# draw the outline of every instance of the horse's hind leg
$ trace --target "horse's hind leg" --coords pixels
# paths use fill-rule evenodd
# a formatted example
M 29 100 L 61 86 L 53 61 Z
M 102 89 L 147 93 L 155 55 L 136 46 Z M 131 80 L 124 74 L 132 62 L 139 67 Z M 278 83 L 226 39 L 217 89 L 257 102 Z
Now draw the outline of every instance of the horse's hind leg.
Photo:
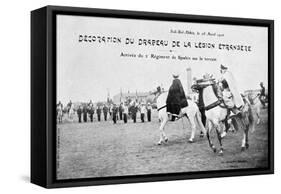
M 258 108 L 256 113 L 257 119 L 257 123 L 255 124 L 259 125 L 261 120 L 260 117 L 260 109 Z
M 162 118 L 161 120 L 161 124 L 159 129 L 160 131 L 160 139 L 158 143 L 158 145 L 160 145 L 164 142 L 167 142 L 168 140 L 168 139 L 164 131 L 164 128 L 168 120 L 167 118 Z

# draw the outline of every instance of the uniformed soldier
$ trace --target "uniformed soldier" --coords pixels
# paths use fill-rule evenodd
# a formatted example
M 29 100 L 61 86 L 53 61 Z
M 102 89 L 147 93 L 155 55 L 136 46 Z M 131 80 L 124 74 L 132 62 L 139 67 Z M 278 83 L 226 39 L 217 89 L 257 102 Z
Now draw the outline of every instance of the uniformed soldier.
M 103 107 L 104 120 L 107 121 L 108 107 L 107 108 L 106 103 Z
M 83 121 L 86 122 L 87 122 L 87 115 L 88 109 L 87 105 L 84 105 L 83 110 Z
M 89 115 L 91 122 L 93 122 L 94 109 L 93 104 L 89 106 L 89 111 L 88 109 Z
M 113 106 L 114 105 L 110 104 L 109 109 L 110 118 L 112 116 L 112 112 Z
M 120 103 L 118 110 L 119 112 L 119 119 L 122 120 L 123 110 L 123 105 L 122 107 L 123 103 Z
M 146 114 L 146 108 L 144 103 L 142 103 L 140 109 L 141 117 L 141 121 L 144 122 L 145 112 Z
M 117 108 L 116 104 L 114 104 L 112 110 L 112 117 L 114 124 L 116 124 L 118 111 L 118 106 Z
M 90 100 L 90 102 L 88 104 L 89 107 L 93 106 L 92 100 Z
M 78 122 L 81 123 L 81 118 L 83 110 L 81 104 L 77 110 L 78 118 Z
M 101 108 L 98 104 L 97 110 L 97 114 L 98 120 L 100 123 L 101 119 Z
M 68 108 L 69 106 L 69 109 L 72 105 L 72 102 L 71 99 L 67 105 Z
M 123 107 L 123 117 L 124 123 L 127 123 L 128 111 L 128 107 L 126 103 L 124 103 L 122 109 Z
M 150 103 L 151 102 L 148 102 L 147 107 L 147 118 L 148 122 L 151 122 L 151 115 L 152 107 Z
M 138 108 L 134 102 L 131 108 L 132 118 L 134 123 L 136 123 L 136 119 Z

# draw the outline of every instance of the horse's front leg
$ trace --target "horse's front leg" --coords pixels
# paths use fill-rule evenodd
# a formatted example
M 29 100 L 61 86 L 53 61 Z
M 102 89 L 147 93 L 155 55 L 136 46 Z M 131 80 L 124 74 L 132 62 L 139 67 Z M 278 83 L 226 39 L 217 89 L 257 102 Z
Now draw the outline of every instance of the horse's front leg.
M 249 148 L 248 138 L 248 135 L 249 127 L 247 126 L 244 131 L 243 136 L 241 148 L 241 151 L 246 151 L 244 150 Z
M 193 143 L 194 141 L 194 140 L 196 129 L 195 119 L 194 121 L 195 118 L 194 117 L 190 117 L 186 116 L 190 123 L 192 131 L 191 129 L 191 135 L 188 141 L 189 143 Z
M 161 122 L 159 130 L 160 132 L 160 139 L 158 143 L 158 145 L 160 145 L 164 142 L 167 142 L 168 140 L 168 139 L 164 131 L 164 128 L 168 120 L 168 117 L 163 117 L 165 118 L 160 119 Z
M 222 142 L 221 129 L 224 129 L 222 128 L 221 128 L 220 123 L 219 123 L 215 125 L 215 129 L 216 129 L 217 136 L 220 146 L 219 155 L 223 155 L 223 149 Z
M 210 148 L 214 151 L 212 152 L 216 152 L 216 148 L 213 144 L 210 138 L 210 133 L 212 129 L 212 125 L 211 121 L 207 119 L 206 122 L 206 134 L 209 144 Z

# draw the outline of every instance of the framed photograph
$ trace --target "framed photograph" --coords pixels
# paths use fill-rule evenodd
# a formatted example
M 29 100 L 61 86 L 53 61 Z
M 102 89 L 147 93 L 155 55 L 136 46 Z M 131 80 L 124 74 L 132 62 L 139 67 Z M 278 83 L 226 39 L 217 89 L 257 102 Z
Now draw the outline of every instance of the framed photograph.
M 46 188 L 174 180 L 248 175 L 269 174 L 274 173 L 274 121 L 274 87 L 273 83 L 274 55 L 274 20 L 268 20 L 160 13 L 50 6 L 31 11 L 31 182 Z

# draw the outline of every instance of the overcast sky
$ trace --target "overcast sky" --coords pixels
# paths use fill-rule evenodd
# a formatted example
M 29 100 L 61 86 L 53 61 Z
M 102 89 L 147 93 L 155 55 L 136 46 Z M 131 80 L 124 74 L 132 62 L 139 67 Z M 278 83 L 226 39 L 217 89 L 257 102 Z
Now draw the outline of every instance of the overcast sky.
M 199 78 L 206 72 L 213 74 L 215 77 L 219 77 L 219 68 L 221 63 L 227 65 L 235 77 L 237 82 L 238 88 L 242 91 L 249 89 L 258 89 L 260 81 L 267 82 L 267 67 L 268 63 L 267 52 L 267 28 L 225 25 L 202 24 L 178 22 L 156 21 L 124 19 L 105 18 L 74 16 L 65 16 L 59 15 L 57 18 L 57 99 L 65 103 L 70 99 L 73 101 L 102 101 L 106 100 L 108 90 L 110 93 L 111 97 L 119 92 L 135 91 L 144 92 L 151 91 L 161 84 L 167 91 L 172 81 L 172 72 L 178 72 L 184 87 L 186 87 L 187 78 L 186 73 L 186 68 L 190 67 L 192 70 L 192 76 Z M 183 42 L 203 42 L 251 45 L 252 52 L 240 51 L 232 51 L 213 49 L 183 48 L 182 46 L 178 48 L 156 46 L 130 45 L 125 45 L 123 40 L 127 37 L 134 38 L 137 43 L 139 38 L 159 40 L 168 40 L 170 44 L 172 40 L 177 40 Z M 131 54 L 144 54 L 168 55 L 197 57 L 201 56 L 204 57 L 217 58 L 216 62 L 204 61 L 194 61 L 163 59 L 120 57 L 121 52 Z M 122 43 L 117 44 L 113 43 L 83 42 L 79 42 L 79 35 L 85 35 L 115 37 L 121 37 Z M 195 32 L 211 32 L 223 34 L 223 37 L 170 33 L 174 29 Z

